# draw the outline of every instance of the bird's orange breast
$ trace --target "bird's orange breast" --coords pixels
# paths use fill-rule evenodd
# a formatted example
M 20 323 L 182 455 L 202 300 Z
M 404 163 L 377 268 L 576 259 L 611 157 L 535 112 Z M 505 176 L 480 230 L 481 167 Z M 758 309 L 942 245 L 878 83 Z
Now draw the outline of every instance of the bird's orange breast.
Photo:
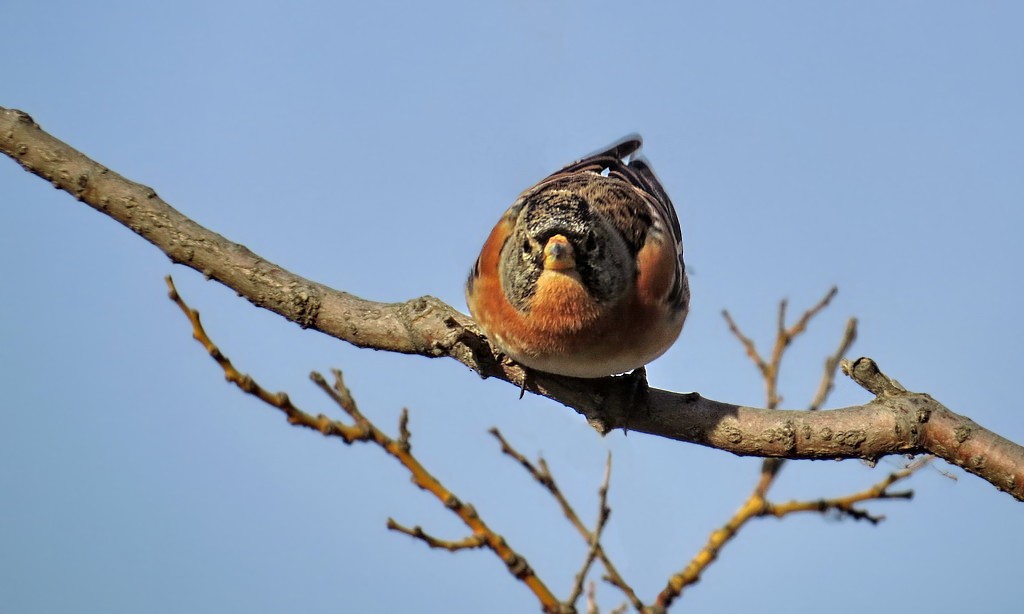
M 540 356 L 573 351 L 575 346 L 586 341 L 580 338 L 581 332 L 592 329 L 601 318 L 601 309 L 589 294 L 575 271 L 543 271 L 538 279 L 527 310 L 521 312 L 509 302 L 502 287 L 499 272 L 500 252 L 510 231 L 510 222 L 503 219 L 493 230 L 482 250 L 474 276 L 467 289 L 467 302 L 474 317 L 499 346 L 509 352 L 516 359 L 530 365 L 529 356 Z
M 511 231 L 511 220 L 503 219 L 493 230 L 484 246 L 467 289 L 467 302 L 474 317 L 494 343 L 513 359 L 531 368 L 580 377 L 594 377 L 627 371 L 643 365 L 663 353 L 678 336 L 685 314 L 672 308 L 664 300 L 673 280 L 677 257 L 671 243 L 648 242 L 637 256 L 639 273 L 636 280 L 618 300 L 603 305 L 596 302 L 573 269 L 543 271 L 536 282 L 527 310 L 521 312 L 509 302 L 502 287 L 499 271 L 500 253 Z

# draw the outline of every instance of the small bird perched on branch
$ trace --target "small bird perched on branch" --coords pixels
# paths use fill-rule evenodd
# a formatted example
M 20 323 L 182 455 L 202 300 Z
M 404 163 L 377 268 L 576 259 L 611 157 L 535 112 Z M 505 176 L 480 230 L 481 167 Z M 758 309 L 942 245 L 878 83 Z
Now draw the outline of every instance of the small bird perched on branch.
M 680 225 L 671 200 L 646 162 L 634 155 L 641 146 L 640 138 L 629 138 L 611 148 L 564 167 L 521 194 L 494 227 L 471 272 L 465 289 L 470 312 L 493 343 L 512 359 L 530 368 L 561 375 L 590 378 L 622 373 L 643 366 L 665 352 L 678 337 L 688 311 L 689 288 L 684 266 Z

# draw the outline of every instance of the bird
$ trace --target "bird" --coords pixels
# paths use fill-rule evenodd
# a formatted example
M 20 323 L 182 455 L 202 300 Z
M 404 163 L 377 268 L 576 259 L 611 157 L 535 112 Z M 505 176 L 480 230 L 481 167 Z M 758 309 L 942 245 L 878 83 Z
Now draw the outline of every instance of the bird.
M 672 202 L 647 162 L 637 154 L 643 142 L 633 135 L 600 152 L 571 163 L 523 192 L 501 217 L 486 240 L 466 282 L 466 300 L 471 314 L 491 343 L 507 357 L 530 369 L 576 378 L 595 378 L 635 371 L 663 354 L 678 338 L 689 310 L 690 292 L 683 256 L 681 228 Z

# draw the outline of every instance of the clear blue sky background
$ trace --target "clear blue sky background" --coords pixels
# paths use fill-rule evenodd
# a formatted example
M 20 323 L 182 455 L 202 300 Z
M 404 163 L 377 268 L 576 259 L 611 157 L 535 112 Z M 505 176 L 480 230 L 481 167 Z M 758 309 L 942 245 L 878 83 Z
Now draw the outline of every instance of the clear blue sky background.
M 854 355 L 871 355 L 893 376 L 1013 440 L 1024 441 L 1019 370 L 1024 366 L 1021 276 L 1024 191 L 1024 7 L 1017 2 L 895 2 L 568 3 L 531 1 L 491 3 L 7 2 L 2 11 L 0 105 L 26 110 L 48 131 L 128 177 L 151 186 L 185 214 L 294 272 L 371 299 L 398 301 L 430 293 L 464 310 L 463 279 L 491 225 L 521 190 L 559 166 L 634 131 L 678 207 L 692 272 L 693 310 L 679 343 L 648 370 L 653 385 L 750 405 L 763 403 L 760 379 L 719 317 L 724 307 L 764 346 L 771 337 L 776 301 L 788 296 L 796 313 L 837 283 L 841 295 L 789 354 L 781 383 L 786 407 L 804 407 L 849 315 L 862 319 Z M 384 529 L 387 516 L 452 539 L 465 535 L 462 526 L 375 447 L 343 445 L 287 426 L 281 416 L 226 384 L 166 295 L 162 277 L 170 271 L 227 354 L 271 389 L 286 389 L 309 411 L 333 409 L 306 379 L 308 371 L 342 367 L 365 413 L 392 431 L 401 406 L 411 408 L 414 449 L 428 466 L 524 554 L 551 587 L 564 597 L 587 549 L 546 495 L 484 433 L 495 424 L 526 454 L 544 454 L 570 498 L 592 520 L 605 452 L 615 455 L 606 548 L 641 596 L 649 600 L 737 507 L 755 482 L 760 461 L 636 434 L 599 437 L 575 413 L 497 381 L 482 381 L 456 362 L 364 351 L 288 323 L 168 260 L 137 236 L 7 161 L 0 161 L 0 252 L 6 262 L 0 294 L 0 612 L 530 612 L 537 603 L 490 552 L 444 553 Z M 1019 611 L 1023 505 L 955 468 L 956 482 L 928 469 L 912 479 L 915 501 L 871 504 L 889 519 L 878 527 L 811 516 L 759 521 L 743 532 L 677 609 L 705 612 Z M 778 499 L 840 495 L 862 489 L 903 461 L 889 459 L 873 470 L 856 461 L 789 464 L 773 492 Z M 865 403 L 868 394 L 841 378 L 831 406 Z M 598 594 L 605 609 L 622 601 L 604 584 Z

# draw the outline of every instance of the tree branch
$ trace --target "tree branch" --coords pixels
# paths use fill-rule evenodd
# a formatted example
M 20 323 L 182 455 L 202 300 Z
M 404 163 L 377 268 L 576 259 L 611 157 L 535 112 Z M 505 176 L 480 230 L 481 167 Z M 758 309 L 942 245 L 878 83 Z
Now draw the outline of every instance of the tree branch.
M 472 505 L 461 500 L 449 490 L 411 454 L 408 444 L 408 416 L 404 410 L 400 423 L 401 436 L 397 441 L 388 436 L 363 415 L 345 384 L 339 370 L 333 370 L 335 381 L 332 388 L 317 371 L 310 374 L 312 381 L 353 419 L 354 424 L 350 425 L 322 414 L 315 416 L 301 410 L 293 404 L 286 393 L 270 393 L 249 376 L 240 372 L 210 339 L 201 323 L 199 312 L 189 307 L 179 295 L 169 275 L 168 278 L 169 297 L 190 321 L 193 331 L 193 338 L 201 344 L 222 369 L 226 379 L 247 393 L 282 411 L 290 424 L 318 431 L 325 436 L 339 438 L 347 444 L 366 442 L 375 444 L 405 467 L 416 486 L 430 493 L 461 520 L 472 532 L 470 536 L 457 542 L 441 540 L 428 535 L 419 527 L 409 529 L 389 519 L 387 525 L 389 529 L 405 533 L 421 540 L 432 548 L 443 548 L 453 551 L 470 548 L 488 548 L 504 563 L 511 574 L 526 585 L 538 599 L 545 613 L 560 613 L 566 611 L 524 558 L 511 547 L 506 540 L 487 525 Z
M 500 442 L 502 452 L 515 460 L 543 487 L 556 499 L 565 516 L 581 536 L 591 547 L 593 552 L 601 561 L 606 571 L 605 580 L 620 589 L 639 612 L 645 606 L 633 589 L 625 580 L 605 552 L 599 541 L 594 539 L 594 534 L 587 528 L 562 492 L 543 458 L 539 459 L 538 466 L 534 464 L 508 442 L 496 427 L 488 431 Z M 606 468 L 606 478 L 599 493 L 602 500 L 601 507 L 601 515 L 606 508 L 607 484 L 610 477 L 610 456 Z
M 683 570 L 670 577 L 666 586 L 657 598 L 657 611 L 663 611 L 681 595 L 687 586 L 697 583 L 710 565 L 716 561 L 722 549 L 753 518 L 766 515 L 781 517 L 799 511 L 833 512 L 841 516 L 878 523 L 882 518 L 855 507 L 856 503 L 872 499 L 895 498 L 909 498 L 911 493 L 890 493 L 887 489 L 892 483 L 909 475 L 925 463 L 916 461 L 907 467 L 904 472 L 892 474 L 874 486 L 862 492 L 836 499 L 822 499 L 775 504 L 767 501 L 767 495 L 786 459 L 781 458 L 768 458 L 763 461 L 758 483 L 741 507 L 724 526 L 712 532 L 706 545 L 694 556 Z M 829 303 L 836 293 L 834 286 L 822 301 L 806 311 L 793 327 L 785 327 L 786 300 L 780 303 L 775 345 L 770 363 L 765 363 L 751 338 L 745 336 L 727 312 L 722 312 L 730 329 L 744 347 L 748 356 L 758 367 L 764 381 L 767 401 L 769 408 L 779 401 L 778 382 L 782 360 L 786 350 L 795 338 L 802 334 L 811 320 Z M 842 358 L 856 338 L 856 319 L 850 317 L 836 352 L 826 359 L 821 381 L 809 407 L 811 411 L 819 409 L 826 401 Z
M 699 581 L 704 571 L 718 556 L 724 546 L 752 519 L 767 516 L 781 517 L 800 512 L 834 513 L 857 520 L 866 520 L 876 525 L 882 518 L 856 507 L 858 503 L 882 499 L 909 499 L 913 494 L 908 491 L 892 493 L 888 489 L 891 485 L 910 476 L 929 461 L 930 456 L 912 462 L 902 469 L 890 474 L 881 481 L 860 492 L 838 498 L 788 502 L 779 504 L 769 502 L 755 490 L 736 513 L 719 529 L 711 533 L 707 543 L 683 570 L 671 577 L 655 602 L 658 607 L 666 609 L 680 596 L 685 588 Z
M 1024 500 L 1024 448 L 947 409 L 926 394 L 908 392 L 881 373 L 873 361 L 864 358 L 853 363 L 847 374 L 878 397 L 865 405 L 819 412 L 758 409 L 705 399 L 696 393 L 680 394 L 651 388 L 638 395 L 636 383 L 620 378 L 584 380 L 531 372 L 507 361 L 486 340 L 471 319 L 429 295 L 401 303 L 381 303 L 365 300 L 301 277 L 259 257 L 245 247 L 200 226 L 171 207 L 150 188 L 128 180 L 43 131 L 26 113 L 0 107 L 0 150 L 28 170 L 117 221 L 156 246 L 172 259 L 228 286 L 257 306 L 273 311 L 305 328 L 311 328 L 358 346 L 432 357 L 450 356 L 484 377 L 495 377 L 564 404 L 582 414 L 602 433 L 628 425 L 630 430 L 723 449 L 735 454 L 798 459 L 860 458 L 872 461 L 889 454 L 932 454 L 976 474 L 1019 500 Z
M 388 518 L 386 526 L 390 530 L 405 534 L 422 541 L 431 548 L 440 549 L 445 549 L 451 552 L 467 549 L 475 549 L 485 547 L 487 544 L 483 536 L 474 534 L 457 541 L 443 540 L 432 536 L 428 534 L 418 525 L 411 528 L 406 527 L 400 524 L 391 518 Z
M 611 453 L 609 452 L 606 463 L 604 478 L 599 490 L 599 503 L 598 516 L 595 527 L 590 536 L 588 553 L 580 570 L 575 577 L 574 586 L 564 604 L 573 608 L 575 603 L 583 591 L 586 578 L 592 565 L 600 553 L 603 559 L 605 558 L 600 545 L 600 539 L 611 512 L 607 504 L 607 500 L 611 471 Z

